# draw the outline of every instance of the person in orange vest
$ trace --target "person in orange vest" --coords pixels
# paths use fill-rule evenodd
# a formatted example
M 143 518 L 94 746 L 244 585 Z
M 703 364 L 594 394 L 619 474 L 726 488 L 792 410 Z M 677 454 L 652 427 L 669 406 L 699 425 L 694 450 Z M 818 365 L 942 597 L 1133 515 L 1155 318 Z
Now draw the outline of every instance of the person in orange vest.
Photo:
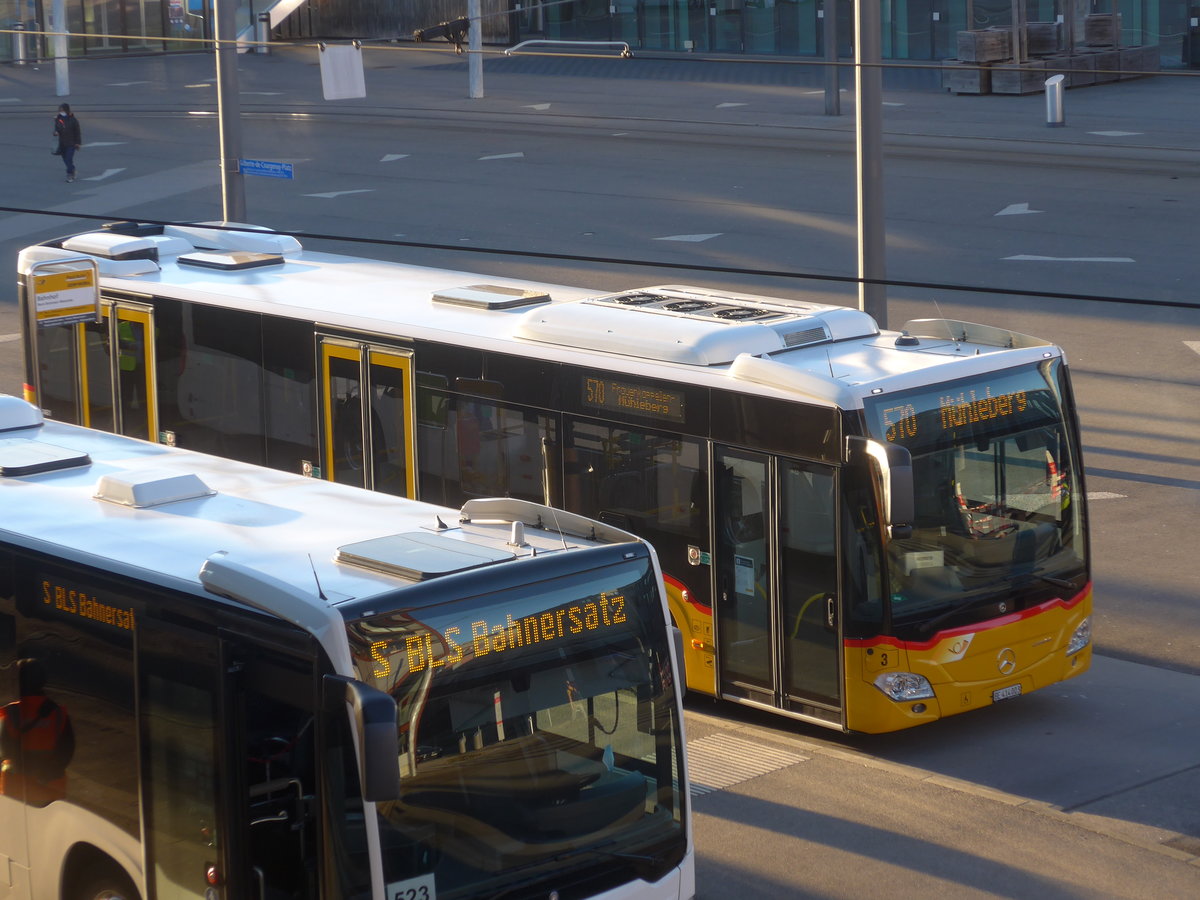
M 66 710 L 43 694 L 47 679 L 44 666 L 36 659 L 17 659 L 19 698 L 0 709 L 0 751 L 4 759 L 0 763 L 0 793 L 34 805 L 43 806 L 55 800 L 66 799 L 66 768 L 74 754 L 75 740 L 72 724 Z

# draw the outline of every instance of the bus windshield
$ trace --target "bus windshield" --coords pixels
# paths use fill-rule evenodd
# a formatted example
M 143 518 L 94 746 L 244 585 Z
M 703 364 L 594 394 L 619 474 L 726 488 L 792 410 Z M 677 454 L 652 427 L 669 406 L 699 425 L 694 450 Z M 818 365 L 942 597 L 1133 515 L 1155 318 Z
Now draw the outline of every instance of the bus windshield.
M 1061 358 L 913 391 L 880 396 L 866 404 L 868 427 L 876 439 L 905 446 L 912 454 L 914 483 L 918 485 L 912 536 L 891 541 L 888 554 L 890 619 L 897 636 L 922 641 L 940 629 L 969 625 L 1059 598 L 1070 600 L 1084 586 L 1085 554 L 1081 505 L 1072 500 L 1080 485 L 1078 449 L 1070 443 L 1064 417 L 1064 373 Z
M 686 847 L 682 789 L 681 724 L 677 719 L 667 630 L 653 566 L 643 557 L 578 574 L 413 611 L 369 617 L 348 626 L 362 679 L 391 694 L 399 703 L 401 798 L 378 804 L 387 896 L 469 896 L 498 895 L 518 888 L 522 896 L 545 881 L 543 895 L 567 887 L 590 894 L 638 877 L 654 882 L 682 860 Z

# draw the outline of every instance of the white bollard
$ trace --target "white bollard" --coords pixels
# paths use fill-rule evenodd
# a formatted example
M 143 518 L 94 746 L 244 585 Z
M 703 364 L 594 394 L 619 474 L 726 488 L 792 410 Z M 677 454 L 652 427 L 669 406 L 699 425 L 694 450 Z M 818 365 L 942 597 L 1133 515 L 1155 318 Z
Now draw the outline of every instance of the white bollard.
M 1052 127 L 1060 127 L 1064 125 L 1065 121 L 1063 98 L 1065 77 L 1062 73 L 1051 77 L 1045 81 L 1046 106 L 1047 126 Z

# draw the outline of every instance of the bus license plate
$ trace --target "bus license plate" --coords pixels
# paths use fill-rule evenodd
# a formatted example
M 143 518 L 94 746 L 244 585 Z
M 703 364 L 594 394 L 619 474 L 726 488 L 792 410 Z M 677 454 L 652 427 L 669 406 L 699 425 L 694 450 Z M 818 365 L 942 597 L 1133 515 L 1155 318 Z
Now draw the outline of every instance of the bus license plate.
M 993 702 L 997 702 L 1016 697 L 1020 695 L 1022 690 L 1022 684 L 1018 683 L 1013 685 L 994 691 L 992 696 Z

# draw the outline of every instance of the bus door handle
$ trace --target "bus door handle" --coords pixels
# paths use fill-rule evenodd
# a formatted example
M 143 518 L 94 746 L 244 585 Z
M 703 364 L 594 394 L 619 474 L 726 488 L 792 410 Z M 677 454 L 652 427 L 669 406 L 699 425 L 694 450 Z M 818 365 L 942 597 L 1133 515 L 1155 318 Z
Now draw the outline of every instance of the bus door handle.
M 250 825 L 253 826 L 267 823 L 278 822 L 285 822 L 289 821 L 290 817 L 287 810 L 282 810 L 275 814 L 266 816 L 251 820 Z
M 253 866 L 252 870 L 258 889 L 258 896 L 259 900 L 266 900 L 266 894 L 265 875 L 261 866 Z
M 832 631 L 836 629 L 837 619 L 837 602 L 836 595 L 831 593 L 826 595 L 825 600 L 825 624 L 827 629 Z

